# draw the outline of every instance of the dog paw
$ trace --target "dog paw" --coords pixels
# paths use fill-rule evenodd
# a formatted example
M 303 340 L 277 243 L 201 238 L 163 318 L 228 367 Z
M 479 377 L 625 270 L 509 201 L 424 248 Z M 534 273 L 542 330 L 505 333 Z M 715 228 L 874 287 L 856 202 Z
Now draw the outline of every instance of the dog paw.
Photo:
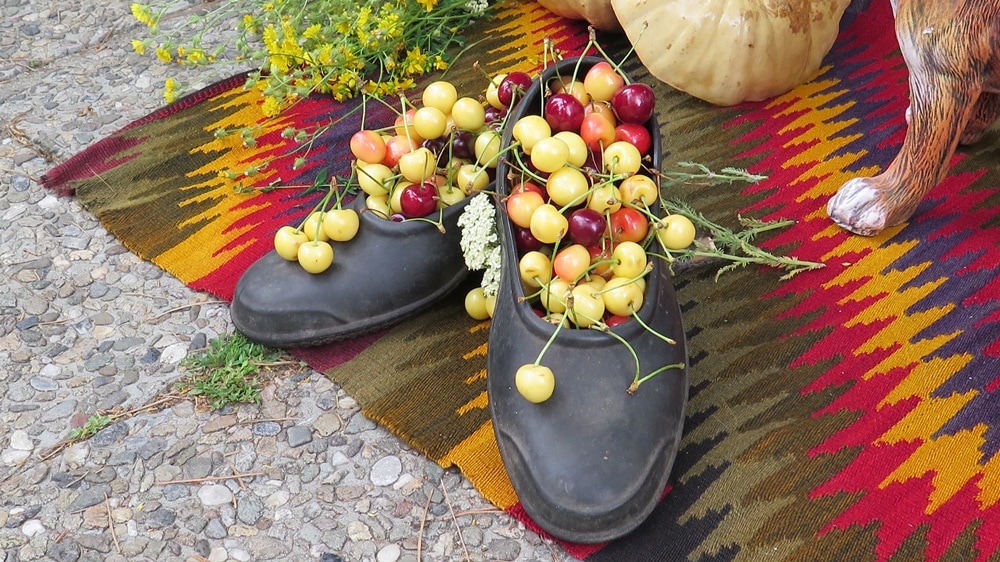
M 841 227 L 856 234 L 867 236 L 872 236 L 882 231 L 886 226 L 888 215 L 888 209 L 881 192 L 872 185 L 870 178 L 854 178 L 844 184 L 828 202 L 827 211 L 832 220 Z

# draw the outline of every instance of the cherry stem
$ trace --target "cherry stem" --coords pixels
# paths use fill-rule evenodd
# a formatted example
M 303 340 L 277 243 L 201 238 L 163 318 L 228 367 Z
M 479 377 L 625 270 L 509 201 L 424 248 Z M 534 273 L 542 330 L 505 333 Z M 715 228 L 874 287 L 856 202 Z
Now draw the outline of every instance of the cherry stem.
M 566 315 L 564 314 L 561 318 L 555 329 L 541 350 L 539 354 L 533 364 L 537 366 L 540 365 L 542 359 L 545 354 L 553 342 L 566 321 Z
M 676 345 L 677 341 L 660 333 L 651 327 L 640 318 L 636 309 L 630 305 L 630 309 L 632 312 L 632 317 L 645 329 L 665 342 L 671 345 Z
M 637 376 L 627 390 L 628 394 L 634 394 L 638 389 L 641 384 L 669 369 L 676 369 L 681 370 L 685 368 L 685 363 L 675 363 L 666 365 L 655 370 L 645 376 L 640 378 Z
M 632 345 L 623 337 L 613 331 L 605 325 L 603 328 L 595 328 L 615 338 L 624 345 L 625 345 L 629 352 L 633 356 L 635 363 L 635 377 L 637 380 L 640 375 L 640 360 Z

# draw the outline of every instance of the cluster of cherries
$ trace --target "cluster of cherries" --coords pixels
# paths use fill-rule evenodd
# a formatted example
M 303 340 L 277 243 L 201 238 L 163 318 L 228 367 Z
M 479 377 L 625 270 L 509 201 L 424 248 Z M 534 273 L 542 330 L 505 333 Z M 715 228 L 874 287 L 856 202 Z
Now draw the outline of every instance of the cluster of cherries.
M 485 188 L 493 179 L 500 146 L 500 125 L 505 114 L 502 98 L 512 98 L 511 85 L 500 88 L 497 80 L 487 92 L 488 105 L 473 97 L 459 97 L 456 87 L 450 82 L 442 80 L 429 83 L 421 93 L 419 101 L 398 114 L 392 126 L 382 129 L 365 128 L 353 133 L 349 144 L 354 159 L 354 180 L 363 193 L 366 208 L 377 216 L 394 221 L 417 219 L 435 220 L 439 210 L 463 200 L 470 194 Z M 285 259 L 298 262 L 309 273 L 322 273 L 333 263 L 334 251 L 330 241 L 347 242 L 357 234 L 360 222 L 357 210 L 338 207 L 311 212 L 299 227 L 284 226 L 275 235 L 275 250 Z
M 651 210 L 659 200 L 659 187 L 647 165 L 653 145 L 649 124 L 655 108 L 655 93 L 644 83 L 628 83 L 610 63 L 601 61 L 588 68 L 583 76 L 559 76 L 547 83 L 539 114 L 527 114 L 512 123 L 512 150 L 503 155 L 511 164 L 512 188 L 502 203 L 513 226 L 519 257 L 518 268 L 525 291 L 542 316 L 558 324 L 568 318 L 568 325 L 585 328 L 600 322 L 612 326 L 625 320 L 641 308 L 645 290 L 645 276 L 651 269 L 646 248 L 654 237 L 665 249 L 682 249 L 691 245 L 696 230 L 690 220 L 677 214 L 659 218 Z

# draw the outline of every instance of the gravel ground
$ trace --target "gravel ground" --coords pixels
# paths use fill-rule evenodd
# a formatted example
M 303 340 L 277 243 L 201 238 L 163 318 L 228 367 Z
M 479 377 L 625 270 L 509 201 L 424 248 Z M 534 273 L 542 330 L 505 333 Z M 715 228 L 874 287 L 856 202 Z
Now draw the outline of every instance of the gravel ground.
M 177 365 L 184 357 L 232 329 L 226 305 L 190 289 L 165 272 L 128 251 L 72 199 L 55 197 L 40 186 L 37 179 L 54 165 L 163 104 L 162 84 L 169 75 L 195 89 L 235 71 L 231 68 L 183 70 L 134 53 L 129 42 L 145 29 L 131 17 L 127 0 L 0 0 L 0 385 L 0 562 L 103 560 L 304 560 L 341 561 L 482 560 L 555 561 L 568 559 L 562 550 L 488 504 L 460 473 L 438 467 L 362 416 L 354 400 L 321 374 L 301 369 L 284 372 L 265 386 L 262 403 L 202 413 L 188 400 L 157 410 L 143 410 L 182 377 Z M 54 449 L 96 412 L 138 411 L 68 449 Z

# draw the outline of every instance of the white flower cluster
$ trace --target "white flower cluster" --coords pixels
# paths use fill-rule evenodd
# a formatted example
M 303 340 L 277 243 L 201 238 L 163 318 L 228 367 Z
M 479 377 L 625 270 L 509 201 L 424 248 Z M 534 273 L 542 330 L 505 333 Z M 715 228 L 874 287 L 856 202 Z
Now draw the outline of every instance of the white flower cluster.
M 489 7 L 488 0 L 469 0 L 465 5 L 465 9 L 469 12 L 473 14 L 481 14 L 485 12 Z
M 486 193 L 479 193 L 470 200 L 456 224 L 462 229 L 460 244 L 467 267 L 471 270 L 484 270 L 482 285 L 486 296 L 494 296 L 498 293 L 501 267 L 501 252 L 495 218 L 495 209 L 490 196 Z

